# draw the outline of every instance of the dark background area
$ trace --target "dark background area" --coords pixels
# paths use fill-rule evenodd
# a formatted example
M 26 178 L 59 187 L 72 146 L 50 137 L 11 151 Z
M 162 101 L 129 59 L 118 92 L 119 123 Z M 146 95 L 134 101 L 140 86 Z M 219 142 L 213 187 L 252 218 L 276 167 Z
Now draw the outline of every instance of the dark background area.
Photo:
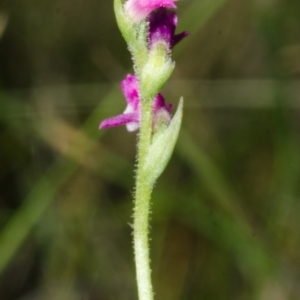
M 173 157 L 154 190 L 151 220 L 151 251 L 154 287 L 157 300 L 233 300 L 300 300 L 300 145 L 299 141 L 300 73 L 300 2 L 296 0 L 178 0 L 179 31 L 186 30 L 191 34 L 174 51 L 173 58 L 176 62 L 175 72 L 162 91 L 167 102 L 176 106 L 181 95 L 185 100 L 183 125 Z M 130 55 L 115 22 L 112 1 L 86 0 L 11 0 L 2 0 L 0 5 L 0 300 L 128 300 L 137 299 L 131 233 L 136 142 L 136 135 L 121 128 L 98 131 L 100 120 L 122 112 L 126 106 L 118 84 L 132 68 Z

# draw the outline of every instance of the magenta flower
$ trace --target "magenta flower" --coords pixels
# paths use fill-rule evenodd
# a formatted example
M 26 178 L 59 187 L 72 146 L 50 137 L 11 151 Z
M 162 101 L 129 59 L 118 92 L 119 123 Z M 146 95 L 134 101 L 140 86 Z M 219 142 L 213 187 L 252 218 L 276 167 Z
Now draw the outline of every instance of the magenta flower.
M 127 103 L 127 106 L 125 110 L 122 114 L 106 119 L 102 121 L 99 127 L 101 129 L 126 125 L 128 131 L 134 131 L 138 129 L 140 125 L 141 115 L 141 102 L 139 94 L 139 85 L 136 76 L 130 74 L 121 82 L 121 87 Z M 157 94 L 153 101 L 152 110 L 153 108 L 153 127 L 155 127 L 155 124 L 162 121 L 168 124 L 171 118 L 170 113 L 172 106 L 171 104 L 165 105 L 164 97 L 160 94 Z
M 129 15 L 135 22 L 139 22 L 146 18 L 150 13 L 156 9 L 161 7 L 172 8 L 176 8 L 176 5 L 173 3 L 177 0 L 128 0 L 125 4 L 125 9 Z
M 170 50 L 185 37 L 189 35 L 189 33 L 185 31 L 179 34 L 175 35 L 175 31 L 177 26 L 178 20 L 176 13 L 165 8 L 160 8 L 152 12 L 149 16 L 149 40 L 148 38 L 149 46 L 150 50 L 153 45 L 160 41 L 165 41 L 168 45 Z

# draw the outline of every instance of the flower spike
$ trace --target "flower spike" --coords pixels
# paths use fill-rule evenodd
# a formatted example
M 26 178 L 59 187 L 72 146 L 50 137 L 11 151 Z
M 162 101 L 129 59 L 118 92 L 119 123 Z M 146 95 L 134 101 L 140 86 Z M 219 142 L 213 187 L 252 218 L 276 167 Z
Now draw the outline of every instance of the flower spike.
M 113 0 L 115 13 L 119 28 L 128 45 L 134 64 L 135 75 L 128 74 L 121 84 L 121 89 L 127 103 L 124 113 L 103 120 L 100 125 L 100 129 L 125 125 L 128 131 L 134 131 L 139 129 L 137 153 L 137 161 L 134 216 L 133 229 L 133 241 L 139 300 L 153 300 L 154 296 L 151 280 L 151 273 L 149 251 L 149 218 L 151 195 L 155 182 L 165 169 L 174 149 L 181 125 L 183 106 L 182 98 L 172 119 L 170 114 L 172 107 L 171 103 L 167 105 L 160 91 L 164 84 L 171 75 L 175 66 L 171 56 L 173 47 L 189 34 L 185 32 L 175 34 L 178 20 L 177 15 L 172 9 L 176 8 L 176 0 Z

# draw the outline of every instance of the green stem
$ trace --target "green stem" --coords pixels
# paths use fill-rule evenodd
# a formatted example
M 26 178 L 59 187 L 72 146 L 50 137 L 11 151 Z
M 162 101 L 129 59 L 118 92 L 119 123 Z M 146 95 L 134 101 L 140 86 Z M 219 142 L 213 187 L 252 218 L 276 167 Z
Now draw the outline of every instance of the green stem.
M 150 197 L 151 199 L 152 186 L 147 179 L 147 175 L 143 170 L 144 162 L 151 142 L 152 120 L 152 109 L 151 107 L 152 101 L 142 101 L 142 117 L 139 137 L 138 152 L 138 163 L 136 185 L 136 187 L 134 217 L 134 247 L 136 270 L 136 275 L 138 290 L 139 300 L 153 300 L 153 290 L 151 280 L 151 274 L 149 252 L 149 243 L 148 239 L 149 225 Z

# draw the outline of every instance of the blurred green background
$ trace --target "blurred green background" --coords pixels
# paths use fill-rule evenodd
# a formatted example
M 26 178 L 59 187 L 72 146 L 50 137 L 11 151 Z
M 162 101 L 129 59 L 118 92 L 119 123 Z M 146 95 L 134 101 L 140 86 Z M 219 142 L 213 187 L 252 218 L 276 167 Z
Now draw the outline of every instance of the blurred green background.
M 168 103 L 176 105 L 181 94 L 185 99 L 183 127 L 173 158 L 154 189 L 151 225 L 151 251 L 154 286 L 157 300 L 291 300 L 300 299 L 300 145 L 299 141 L 300 73 L 300 0 L 178 0 L 179 30 L 187 30 L 192 34 L 175 49 L 176 71 L 162 91 Z M 98 126 L 102 119 L 120 113 L 126 106 L 118 84 L 131 69 L 130 55 L 116 25 L 112 1 L 90 0 L 2 0 L 0 6 L 0 300 L 132 300 L 137 299 L 132 249 L 131 232 L 136 141 L 136 135 L 121 128 L 99 131 Z

